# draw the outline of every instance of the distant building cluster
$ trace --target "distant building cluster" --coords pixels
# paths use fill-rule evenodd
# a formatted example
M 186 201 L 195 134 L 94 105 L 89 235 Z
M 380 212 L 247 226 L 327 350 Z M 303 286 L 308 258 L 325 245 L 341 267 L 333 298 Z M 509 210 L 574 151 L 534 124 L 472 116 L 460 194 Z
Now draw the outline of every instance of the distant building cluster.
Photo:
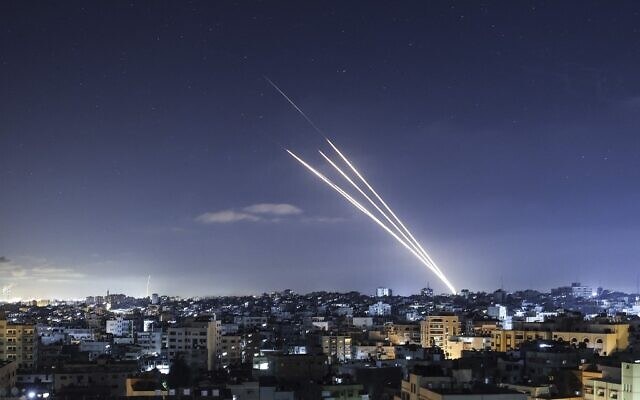
M 501 289 L 491 293 L 462 291 L 457 295 L 436 295 L 429 287 L 412 296 L 397 296 L 387 287 L 378 287 L 373 294 L 318 292 L 301 295 L 288 290 L 256 296 L 184 298 L 155 295 L 139 299 L 120 294 L 87 297 L 85 301 L 44 300 L 0 304 L 0 398 L 30 399 L 191 398 L 235 400 L 366 400 L 478 400 L 537 399 L 640 400 L 640 296 L 573 284 L 543 293 L 531 290 L 510 292 Z

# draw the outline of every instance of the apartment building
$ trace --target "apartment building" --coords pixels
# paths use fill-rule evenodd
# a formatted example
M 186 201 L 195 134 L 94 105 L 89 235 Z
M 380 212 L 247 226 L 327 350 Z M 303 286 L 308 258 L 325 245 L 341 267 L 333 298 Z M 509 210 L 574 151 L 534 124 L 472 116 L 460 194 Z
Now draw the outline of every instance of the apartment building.
M 37 358 L 37 349 L 38 339 L 35 325 L 31 324 L 13 324 L 4 319 L 0 319 L 0 361 L 15 361 L 19 369 L 32 369 L 36 366 Z
M 420 323 L 421 347 L 429 347 L 436 346 L 444 349 L 446 343 L 450 336 L 458 336 L 460 333 L 460 326 L 459 317 L 452 315 L 433 315 L 425 317 L 427 318 Z

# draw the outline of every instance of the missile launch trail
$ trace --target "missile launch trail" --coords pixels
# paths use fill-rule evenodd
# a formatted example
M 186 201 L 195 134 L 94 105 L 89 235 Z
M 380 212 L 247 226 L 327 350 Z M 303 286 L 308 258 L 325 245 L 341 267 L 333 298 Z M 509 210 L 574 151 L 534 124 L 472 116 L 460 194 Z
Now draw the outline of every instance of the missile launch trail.
M 324 134 L 315 124 L 304 112 L 304 111 L 295 104 L 276 84 L 264 75 L 264 79 L 279 93 L 283 96 L 292 107 L 300 113 L 303 117 L 311 126 L 315 131 L 325 138 L 327 137 Z
M 369 203 L 374 206 L 375 209 L 390 223 L 417 252 L 420 252 L 420 249 L 416 246 L 382 209 L 343 171 L 327 156 L 320 150 L 318 151 L 324 159 L 336 170 L 342 175 L 344 179 L 352 185 L 360 194 L 364 196 Z
M 323 158 L 380 213 L 395 230 L 395 232 L 350 195 L 289 150 L 285 149 L 291 156 L 352 204 L 355 207 L 369 217 L 391 235 L 415 256 L 437 276 L 449 289 L 452 293 L 456 293 L 455 289 L 437 265 L 405 225 L 348 159 L 326 136 L 298 105 L 273 82 L 267 76 L 263 77 L 310 125 L 315 131 L 323 137 L 349 168 L 375 197 L 387 212 L 382 209 L 373 199 L 324 153 L 319 151 Z
M 412 240 L 419 248 L 421 253 L 434 265 L 436 269 L 442 273 L 435 263 L 430 257 L 420 244 L 402 222 L 381 197 L 358 171 L 342 152 L 327 138 L 326 140 L 329 144 L 334 150 L 343 160 L 356 175 L 376 197 L 380 202 L 387 210 L 404 230 L 407 234 Z
M 345 198 L 353 205 L 362 212 L 369 217 L 397 240 L 401 244 L 406 248 L 419 260 L 440 278 L 455 295 L 455 288 L 454 288 L 443 275 L 434 269 L 433 266 L 412 248 L 395 233 L 363 206 L 356 200 L 338 186 L 331 181 L 322 174 L 292 152 L 290 150 L 286 150 L 289 154 L 306 168 Z

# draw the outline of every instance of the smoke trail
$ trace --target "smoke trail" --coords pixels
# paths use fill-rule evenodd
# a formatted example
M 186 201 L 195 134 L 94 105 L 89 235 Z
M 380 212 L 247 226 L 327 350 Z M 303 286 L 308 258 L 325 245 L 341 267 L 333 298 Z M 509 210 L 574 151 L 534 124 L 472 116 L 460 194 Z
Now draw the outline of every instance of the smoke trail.
M 318 151 L 324 159 L 335 169 L 341 174 L 344 179 L 348 182 L 361 194 L 365 197 L 370 204 L 374 206 L 377 211 L 395 228 L 397 232 L 401 234 L 404 239 L 418 252 L 420 252 L 420 250 L 406 235 L 396 224 L 364 191 L 344 172 L 327 156 L 320 150 Z
M 444 281 L 451 291 L 455 294 L 455 290 L 445 277 L 441 270 L 402 222 L 384 201 L 349 161 L 304 112 L 300 107 L 299 107 L 272 81 L 268 77 L 264 76 L 264 78 L 277 92 L 281 94 L 294 109 L 297 110 L 318 134 L 322 135 L 336 152 L 358 177 L 376 197 L 406 233 L 406 235 L 389 219 L 385 213 L 382 213 L 392 224 L 406 239 L 407 236 L 412 240 L 407 240 L 411 247 L 406 244 L 383 224 L 376 219 L 376 221 L 393 235 L 406 247 L 413 252 L 412 247 L 416 249 L 432 266 L 428 266 L 435 270 L 436 274 Z M 290 154 L 314 173 L 319 174 L 308 165 L 288 150 L 286 151 Z M 332 187 L 337 190 L 344 192 L 324 177 L 323 180 Z M 367 211 L 360 210 L 368 214 L 373 218 L 376 218 Z M 361 205 L 355 206 L 360 209 Z M 420 260 L 420 255 L 416 255 Z
M 433 264 L 436 269 L 442 273 L 435 262 L 431 258 L 428 254 L 420 244 L 397 216 L 378 194 L 373 188 L 351 163 L 346 156 L 344 156 L 340 150 L 327 138 L 326 140 L 334 150 L 343 160 L 358 177 L 376 197 L 386 209 L 393 217 L 404 230 L 406 233 L 420 250 L 420 254 L 421 253 Z
M 456 293 L 455 289 L 442 273 L 434 268 L 431 264 L 406 243 L 395 233 L 356 200 L 339 187 L 292 152 L 287 149 L 286 151 L 295 159 L 305 167 L 346 199 L 359 210 L 369 217 L 406 248 L 419 260 L 440 278 L 451 291 L 454 295 Z

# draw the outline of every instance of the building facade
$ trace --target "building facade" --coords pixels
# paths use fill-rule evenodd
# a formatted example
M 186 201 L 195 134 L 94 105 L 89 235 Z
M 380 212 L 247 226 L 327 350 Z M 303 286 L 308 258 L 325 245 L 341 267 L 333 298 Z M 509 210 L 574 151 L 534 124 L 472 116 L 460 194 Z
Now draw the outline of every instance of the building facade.
M 460 322 L 458 316 L 448 315 L 433 315 L 425 317 L 427 318 L 420 323 L 421 345 L 423 348 L 436 346 L 444 349 L 446 343 L 450 336 L 458 336 L 460 333 Z

